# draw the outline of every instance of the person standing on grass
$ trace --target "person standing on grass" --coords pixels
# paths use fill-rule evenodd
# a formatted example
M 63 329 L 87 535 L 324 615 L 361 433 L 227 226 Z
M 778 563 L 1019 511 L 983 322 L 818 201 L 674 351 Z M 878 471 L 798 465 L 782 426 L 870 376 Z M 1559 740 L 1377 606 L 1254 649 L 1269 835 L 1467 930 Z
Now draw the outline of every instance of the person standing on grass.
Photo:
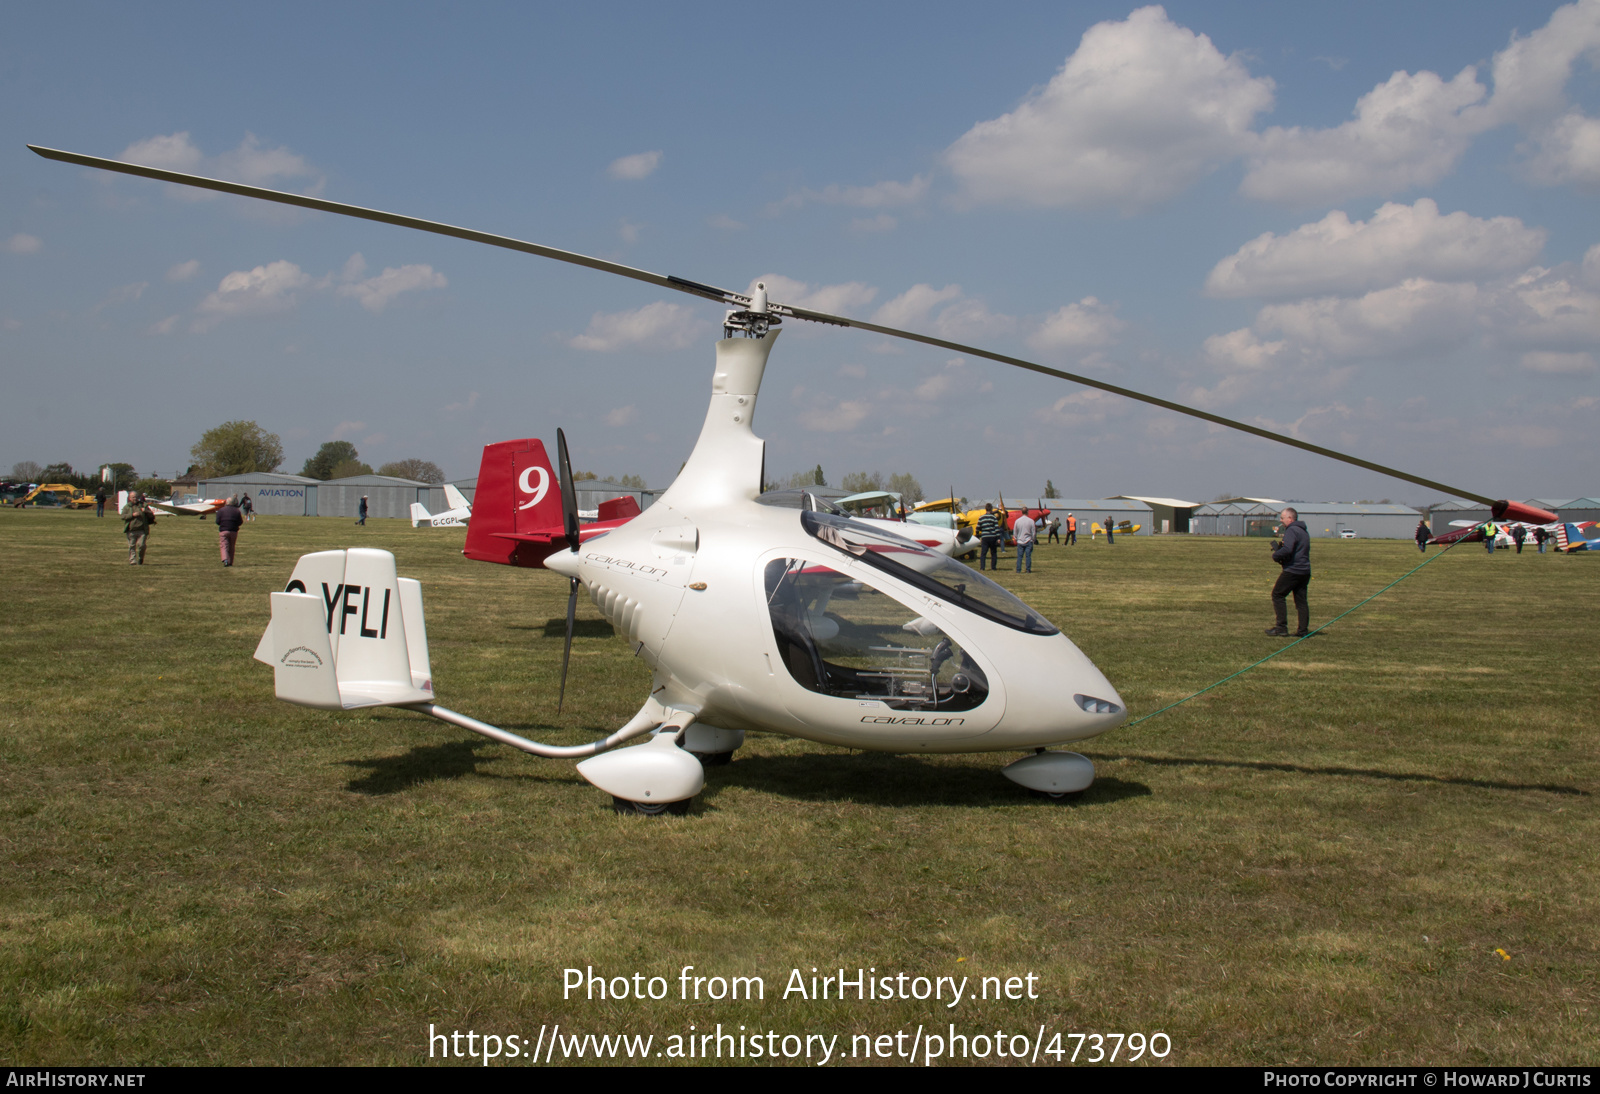
M 1264 633 L 1273 636 L 1288 636 L 1286 598 L 1292 593 L 1296 607 L 1298 628 L 1293 637 L 1306 637 L 1309 632 L 1309 614 L 1307 588 L 1311 575 L 1309 559 L 1310 539 L 1306 525 L 1299 520 L 1297 510 L 1287 507 L 1280 513 L 1283 541 L 1272 541 L 1272 557 L 1282 568 L 1271 595 L 1276 623 Z
M 1074 514 L 1069 512 L 1066 519 L 1066 545 L 1075 545 L 1078 523 Z
M 1549 535 L 1543 527 L 1535 528 L 1534 537 L 1539 554 L 1545 553 L 1546 543 Z
M 234 560 L 238 533 L 243 521 L 243 514 L 236 497 L 230 497 L 224 505 L 218 509 L 216 517 L 219 533 L 219 549 L 223 567 L 230 567 L 234 566 Z
M 240 504 L 240 508 L 245 521 L 250 522 L 255 519 L 253 502 L 247 492 L 241 495 Z
M 1418 525 L 1415 531 L 1415 538 L 1420 552 L 1425 553 L 1427 545 L 1432 539 L 1431 532 L 1425 519 L 1419 521 Z
M 1486 552 L 1492 557 L 1495 550 L 1495 542 L 1497 534 L 1497 530 L 1494 522 L 1489 522 L 1484 525 Z
M 1012 527 L 1014 537 L 1016 554 L 1016 573 L 1031 573 L 1032 554 L 1036 539 L 1037 523 L 1025 510 Z M 1026 569 L 1024 569 L 1024 560 L 1026 560 Z
M 131 494 L 119 514 L 125 523 L 125 531 L 129 545 L 129 565 L 143 565 L 149 530 L 155 524 L 155 515 L 146 503 L 146 496 L 140 492 Z
M 364 526 L 368 515 L 368 497 L 364 495 L 360 498 L 359 509 L 359 519 L 355 523 L 360 526 Z
M 1114 534 L 1115 526 L 1113 517 L 1108 514 L 1105 519 L 1104 527 L 1106 532 L 1108 545 L 1114 544 Z
M 1001 524 L 992 503 L 985 503 L 985 514 L 979 519 L 976 530 L 980 540 L 980 572 L 985 568 L 985 559 L 989 561 L 990 569 L 998 570 L 998 552 L 1001 536 Z
M 1525 529 L 1522 524 L 1518 523 L 1513 525 L 1511 535 L 1514 543 L 1515 553 L 1520 554 L 1527 534 Z
M 1048 532 L 1047 543 L 1060 543 L 1060 537 L 1061 519 L 1057 516 L 1051 516 L 1047 526 Z
M 95 495 L 96 505 L 96 517 L 103 517 L 108 493 L 103 483 L 97 490 Z

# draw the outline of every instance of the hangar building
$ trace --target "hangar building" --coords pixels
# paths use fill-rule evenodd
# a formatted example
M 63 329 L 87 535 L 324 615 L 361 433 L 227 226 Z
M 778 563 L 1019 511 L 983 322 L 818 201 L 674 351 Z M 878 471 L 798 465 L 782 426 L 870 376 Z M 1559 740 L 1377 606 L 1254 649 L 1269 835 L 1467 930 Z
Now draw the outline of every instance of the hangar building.
M 1430 527 L 1435 537 L 1453 530 L 1452 521 L 1465 520 L 1480 523 L 1490 519 L 1490 513 L 1486 507 L 1470 502 L 1456 500 L 1433 505 L 1429 511 Z M 1600 520 L 1600 500 L 1590 497 L 1572 499 L 1527 499 L 1526 504 L 1557 513 L 1561 520 L 1574 523 Z
M 201 479 L 198 484 L 200 496 L 208 498 L 249 492 L 257 513 L 275 515 L 333 516 L 356 519 L 361 495 L 368 495 L 370 517 L 392 517 L 409 519 L 411 502 L 421 501 L 433 513 L 447 508 L 443 489 L 418 481 L 378 475 L 361 475 L 327 481 L 295 475 L 276 473 L 253 472 L 238 475 Z
M 1203 534 L 1270 537 L 1278 523 L 1278 515 L 1285 506 L 1295 507 L 1312 538 L 1337 538 L 1347 531 L 1353 531 L 1358 538 L 1411 539 L 1421 514 L 1411 507 L 1393 504 L 1285 501 L 1277 499 L 1242 497 L 1222 500 L 1197 507 L 1191 526 L 1193 533 Z

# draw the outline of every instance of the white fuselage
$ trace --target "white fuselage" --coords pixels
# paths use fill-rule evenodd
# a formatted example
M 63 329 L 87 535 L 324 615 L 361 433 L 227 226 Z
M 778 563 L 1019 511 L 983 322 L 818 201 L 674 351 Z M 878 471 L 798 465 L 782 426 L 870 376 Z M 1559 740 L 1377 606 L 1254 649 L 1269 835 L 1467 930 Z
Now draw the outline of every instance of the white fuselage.
M 1062 633 L 1029 633 L 957 604 L 937 587 L 863 561 L 806 530 L 801 511 L 758 505 L 763 443 L 751 430 L 752 414 L 773 334 L 719 341 L 711 404 L 698 444 L 677 481 L 652 507 L 619 529 L 546 559 L 548 568 L 581 579 L 597 607 L 654 671 L 653 698 L 668 706 L 694 712 L 700 723 L 725 729 L 774 731 L 848 747 L 897 752 L 962 752 L 1025 749 L 1092 737 L 1123 722 L 1126 706 L 1103 675 Z M 869 646 L 873 657 L 928 666 L 928 650 L 900 649 L 915 641 L 911 628 L 949 639 L 986 691 L 981 701 L 954 708 L 908 703 L 861 694 L 824 691 L 794 665 L 797 654 L 775 631 L 773 574 L 822 574 L 839 589 L 840 612 L 868 602 L 891 636 L 906 630 L 907 641 Z M 822 597 L 801 624 L 825 641 L 854 626 Z M 937 553 L 923 551 L 928 566 L 958 566 Z M 850 679 L 887 675 L 845 670 Z M 920 556 L 907 555 L 911 569 L 922 569 Z

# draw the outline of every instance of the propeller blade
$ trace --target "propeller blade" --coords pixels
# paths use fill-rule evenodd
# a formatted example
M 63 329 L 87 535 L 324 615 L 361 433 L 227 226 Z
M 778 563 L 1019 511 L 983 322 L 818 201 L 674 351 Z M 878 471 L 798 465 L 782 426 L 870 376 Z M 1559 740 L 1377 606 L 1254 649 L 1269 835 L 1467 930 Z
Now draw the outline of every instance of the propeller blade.
M 570 660 L 570 655 L 574 631 L 575 613 L 579 583 L 578 578 L 571 578 L 566 618 L 565 639 L 558 705 L 558 716 L 561 712 L 564 702 L 564 694 Z
M 622 276 L 740 308 L 751 307 L 752 297 L 671 275 L 662 275 L 574 252 L 456 226 L 300 195 L 28 144 L 29 149 L 47 159 L 395 225 L 527 253 Z M 998 362 L 1112 393 L 1456 496 L 1494 507 L 1499 502 L 1481 495 L 1199 409 L 1078 374 L 940 338 L 776 302 L 764 304 L 763 313 L 867 331 Z
M 579 522 L 574 483 L 568 451 L 563 430 L 557 430 L 559 473 L 565 535 L 571 551 L 576 552 L 580 545 Z

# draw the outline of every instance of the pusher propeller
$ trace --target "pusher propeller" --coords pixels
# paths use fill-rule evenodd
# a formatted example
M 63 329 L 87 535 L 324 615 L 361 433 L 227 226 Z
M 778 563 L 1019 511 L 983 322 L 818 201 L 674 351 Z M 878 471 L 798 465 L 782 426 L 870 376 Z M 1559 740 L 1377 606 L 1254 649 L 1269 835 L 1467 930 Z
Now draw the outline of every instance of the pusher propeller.
M 578 550 L 580 541 L 578 516 L 574 481 L 564 432 L 558 428 L 557 435 L 559 483 L 561 492 L 564 528 L 569 549 L 574 552 Z M 577 597 L 580 581 L 574 576 L 570 582 L 565 624 L 565 639 L 558 705 L 558 716 L 562 711 L 574 632 Z
M 713 300 L 732 308 L 725 320 L 725 328 L 763 333 L 786 317 L 863 330 L 998 362 L 1112 393 L 1399 479 L 1501 509 L 1507 505 L 1478 494 L 1190 406 L 1042 364 L 927 335 L 766 300 L 764 286 L 753 297 L 687 279 L 660 274 L 561 249 L 451 225 L 311 197 L 38 146 L 28 145 L 33 152 L 47 159 L 396 225 L 522 252 L 590 268 Z

